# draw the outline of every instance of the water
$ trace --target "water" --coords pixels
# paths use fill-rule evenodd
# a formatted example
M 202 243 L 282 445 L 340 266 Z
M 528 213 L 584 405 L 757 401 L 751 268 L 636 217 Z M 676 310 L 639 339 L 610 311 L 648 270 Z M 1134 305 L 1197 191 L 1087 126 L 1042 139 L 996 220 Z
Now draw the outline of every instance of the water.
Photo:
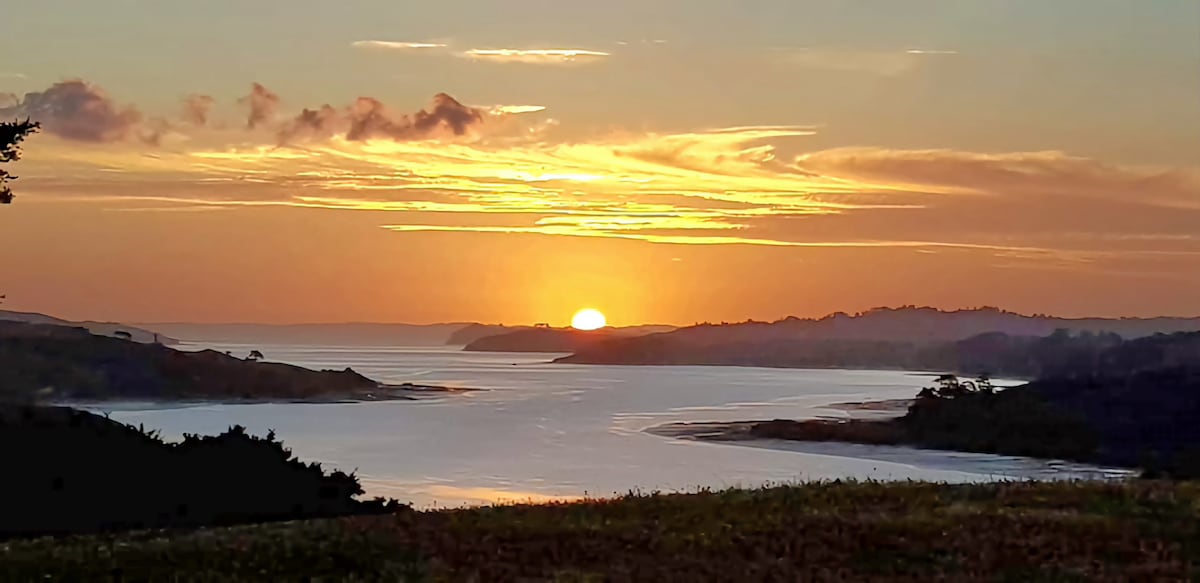
M 301 458 L 359 474 L 369 495 L 390 496 L 422 507 L 472 505 L 502 501 L 540 501 L 658 490 L 672 491 L 834 478 L 912 479 L 959 482 L 999 479 L 1046 479 L 1118 475 L 1085 466 L 1007 457 L 868 446 L 767 442 L 746 446 L 678 440 L 647 434 L 643 429 L 672 421 L 731 421 L 847 415 L 847 411 L 827 408 L 830 404 L 911 397 L 930 378 L 913 373 L 874 371 L 830 371 L 692 366 L 634 367 L 547 364 L 555 355 L 464 353 L 453 349 L 212 345 L 239 355 L 260 348 L 270 360 L 317 368 L 341 369 L 348 366 L 376 380 L 483 389 L 425 400 L 340 404 L 279 404 L 183 406 L 128 404 L 108 406 L 116 420 L 159 429 L 169 438 L 188 433 L 215 434 L 237 423 L 260 435 L 271 429 Z

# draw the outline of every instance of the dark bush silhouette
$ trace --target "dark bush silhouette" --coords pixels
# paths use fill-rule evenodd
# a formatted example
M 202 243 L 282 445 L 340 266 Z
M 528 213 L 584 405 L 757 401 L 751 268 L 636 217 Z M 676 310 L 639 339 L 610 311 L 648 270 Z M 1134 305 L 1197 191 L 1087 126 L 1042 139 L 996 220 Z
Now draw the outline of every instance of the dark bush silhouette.
M 155 433 L 127 426 L 93 414 L 68 408 L 0 405 L 0 455 L 6 472 L 0 484 L 0 536 L 106 531 L 155 527 L 185 527 L 386 512 L 403 508 L 394 502 L 355 500 L 363 492 L 356 477 L 339 471 L 325 472 L 319 464 L 299 462 L 272 434 L 258 438 L 235 426 L 219 436 L 188 436 L 180 443 L 166 443 Z

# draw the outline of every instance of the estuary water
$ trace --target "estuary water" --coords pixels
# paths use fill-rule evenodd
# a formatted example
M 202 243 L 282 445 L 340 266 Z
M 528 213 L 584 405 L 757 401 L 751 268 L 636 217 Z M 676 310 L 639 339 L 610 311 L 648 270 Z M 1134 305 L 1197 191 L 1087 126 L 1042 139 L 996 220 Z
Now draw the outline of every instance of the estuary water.
M 873 446 L 757 442 L 749 446 L 679 440 L 648 434 L 643 430 L 663 423 L 833 417 L 853 414 L 835 404 L 908 398 L 931 380 L 928 375 L 891 371 L 812 370 L 682 366 L 640 367 L 548 364 L 554 354 L 468 353 L 453 347 L 411 348 L 215 345 L 183 345 L 182 349 L 214 348 L 239 354 L 261 349 L 268 360 L 321 369 L 351 368 L 378 381 L 481 389 L 418 400 L 339 404 L 238 404 L 176 405 L 128 403 L 99 406 L 121 421 L 159 429 L 170 439 L 189 433 L 215 434 L 237 423 L 260 435 L 272 430 L 302 459 L 357 473 L 369 495 L 393 497 L 423 508 L 608 496 L 633 491 L 679 491 L 837 478 L 965 482 L 1004 479 L 1060 479 L 1120 476 L 1123 472 L 1080 465 L 1009 457 Z

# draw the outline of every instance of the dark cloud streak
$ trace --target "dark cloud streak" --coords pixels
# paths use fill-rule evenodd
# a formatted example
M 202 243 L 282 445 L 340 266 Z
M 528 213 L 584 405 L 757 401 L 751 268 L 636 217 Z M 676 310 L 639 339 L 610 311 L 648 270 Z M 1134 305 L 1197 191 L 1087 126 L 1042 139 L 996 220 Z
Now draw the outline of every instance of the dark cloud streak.
M 282 127 L 279 133 L 279 140 L 282 145 L 302 138 L 327 138 L 344 129 L 344 138 L 351 141 L 361 141 L 373 139 L 389 139 L 397 141 L 419 140 L 443 135 L 460 136 L 469 134 L 485 121 L 487 110 L 465 105 L 445 93 L 435 94 L 430 110 L 422 109 L 411 115 L 393 113 L 382 101 L 372 97 L 359 97 L 352 105 L 341 112 L 327 104 L 317 109 L 306 109 Z
M 254 129 L 272 120 L 280 104 L 279 96 L 256 81 L 252 86 L 250 93 L 238 100 L 240 104 L 249 105 L 249 112 L 246 126 L 250 129 Z
M 59 82 L 42 92 L 27 93 L 21 101 L 15 105 L 0 110 L 0 117 L 28 117 L 43 124 L 47 132 L 65 139 L 84 142 L 103 143 L 120 141 L 129 136 L 142 120 L 142 114 L 132 106 L 119 106 L 101 89 L 84 81 L 77 79 Z
M 215 103 L 215 99 L 209 95 L 193 94 L 186 97 L 184 101 L 183 120 L 197 126 L 206 126 L 208 122 L 211 110 Z

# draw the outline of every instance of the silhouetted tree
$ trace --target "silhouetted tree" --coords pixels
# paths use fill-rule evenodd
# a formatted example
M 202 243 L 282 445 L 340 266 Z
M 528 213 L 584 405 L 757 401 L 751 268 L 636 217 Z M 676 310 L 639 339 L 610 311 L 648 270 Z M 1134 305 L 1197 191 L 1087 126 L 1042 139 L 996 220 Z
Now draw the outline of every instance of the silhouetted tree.
M 37 122 L 26 121 L 0 122 L 0 163 L 12 162 L 20 159 L 20 143 L 28 136 L 36 132 L 40 126 Z M 18 178 L 4 170 L 0 170 L 0 204 L 10 204 L 15 196 L 7 185 L 8 181 Z
M 247 360 L 253 361 L 257 361 L 261 360 L 265 358 L 262 352 L 258 350 L 251 350 L 248 356 L 247 355 Z

